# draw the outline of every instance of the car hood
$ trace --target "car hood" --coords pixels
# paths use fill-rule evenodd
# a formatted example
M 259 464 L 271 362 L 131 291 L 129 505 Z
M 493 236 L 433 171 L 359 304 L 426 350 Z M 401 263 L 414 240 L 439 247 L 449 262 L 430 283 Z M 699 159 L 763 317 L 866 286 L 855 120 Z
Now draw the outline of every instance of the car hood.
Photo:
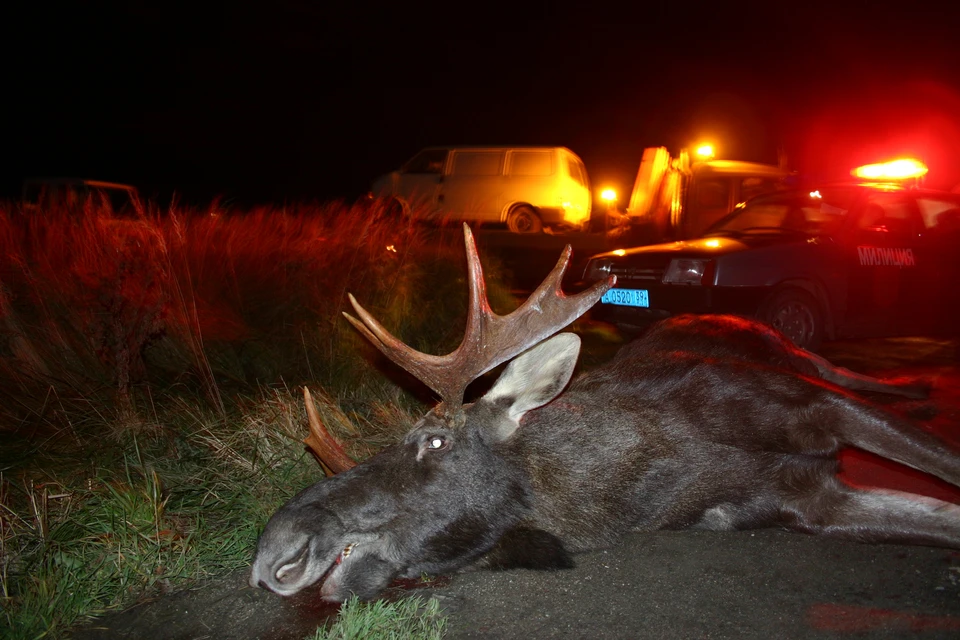
M 746 235 L 738 238 L 722 236 L 714 236 L 610 251 L 593 257 L 621 259 L 633 256 L 643 258 L 658 255 L 670 256 L 676 254 L 692 257 L 702 257 L 709 258 L 774 245 L 794 244 L 800 242 L 806 242 L 810 239 L 805 236 L 801 237 L 795 234 L 766 233 Z

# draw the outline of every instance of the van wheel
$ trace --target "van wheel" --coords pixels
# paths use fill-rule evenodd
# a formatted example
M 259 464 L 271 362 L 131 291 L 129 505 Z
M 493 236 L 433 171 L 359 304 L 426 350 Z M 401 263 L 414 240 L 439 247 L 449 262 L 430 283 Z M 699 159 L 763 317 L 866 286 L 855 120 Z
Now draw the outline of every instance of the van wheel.
M 510 231 L 514 233 L 538 233 L 542 231 L 543 227 L 542 222 L 539 216 L 533 208 L 528 206 L 518 206 L 511 210 L 507 218 L 507 226 Z
M 758 313 L 759 319 L 763 320 L 782 333 L 798 346 L 813 352 L 820 347 L 824 336 L 824 316 L 816 299 L 806 291 L 797 287 L 786 287 L 775 291 L 763 302 Z

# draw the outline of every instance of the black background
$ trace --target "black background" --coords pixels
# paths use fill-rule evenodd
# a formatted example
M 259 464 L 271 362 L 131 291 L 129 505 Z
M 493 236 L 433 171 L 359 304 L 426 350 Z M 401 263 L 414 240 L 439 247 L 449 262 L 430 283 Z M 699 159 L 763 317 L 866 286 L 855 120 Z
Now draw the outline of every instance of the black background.
M 278 0 L 271 2 L 153 2 L 35 3 L 30 8 L 2 9 L 5 117 L 3 195 L 16 195 L 23 177 L 63 175 L 134 183 L 147 194 L 202 202 L 218 195 L 239 203 L 358 197 L 378 174 L 394 169 L 421 147 L 438 144 L 554 144 L 568 146 L 583 157 L 595 187 L 630 188 L 644 147 L 664 144 L 674 151 L 703 139 L 714 141 L 719 157 L 776 162 L 781 147 L 793 167 L 820 176 L 843 177 L 853 165 L 910 153 L 930 164 L 929 185 L 950 188 L 960 182 L 960 57 L 956 37 L 960 12 L 926 3 L 739 3 L 719 5 L 671 2 L 629 3 L 349 3 Z

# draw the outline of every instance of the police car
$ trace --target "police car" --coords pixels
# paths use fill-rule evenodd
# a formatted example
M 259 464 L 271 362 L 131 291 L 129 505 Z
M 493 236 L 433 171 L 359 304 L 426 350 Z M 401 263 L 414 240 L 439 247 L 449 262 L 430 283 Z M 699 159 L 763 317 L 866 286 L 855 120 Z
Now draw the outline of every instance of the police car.
M 583 278 L 590 282 L 614 274 L 618 282 L 593 309 L 592 317 L 622 326 L 642 327 L 654 320 L 681 313 L 727 313 L 759 317 L 784 333 L 800 346 L 813 350 L 825 339 L 911 335 L 954 335 L 959 325 L 956 287 L 960 276 L 960 194 L 914 187 L 927 168 L 913 160 L 858 168 L 853 172 L 860 180 L 811 188 L 782 191 L 754 198 L 717 222 L 698 239 L 609 251 L 589 258 Z

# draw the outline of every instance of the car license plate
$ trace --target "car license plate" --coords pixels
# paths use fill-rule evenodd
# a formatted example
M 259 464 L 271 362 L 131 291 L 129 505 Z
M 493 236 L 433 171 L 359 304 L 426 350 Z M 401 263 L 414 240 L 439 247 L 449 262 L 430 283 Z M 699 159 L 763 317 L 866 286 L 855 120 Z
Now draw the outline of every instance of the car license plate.
M 624 306 L 642 307 L 649 308 L 649 296 L 647 290 L 639 289 L 621 289 L 615 288 L 609 290 L 602 296 L 601 301 L 603 303 Z

